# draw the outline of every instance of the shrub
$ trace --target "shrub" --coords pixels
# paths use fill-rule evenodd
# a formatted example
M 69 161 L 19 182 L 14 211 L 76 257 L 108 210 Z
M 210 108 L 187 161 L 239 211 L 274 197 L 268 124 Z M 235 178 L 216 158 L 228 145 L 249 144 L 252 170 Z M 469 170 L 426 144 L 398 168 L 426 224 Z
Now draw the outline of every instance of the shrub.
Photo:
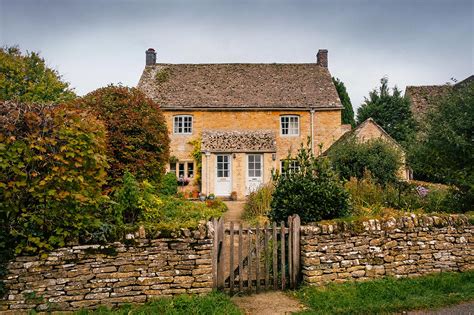
M 47 105 L 28 105 L 9 102 L 3 102 L 0 106 L 0 196 L 0 215 L 2 219 L 2 229 L 9 234 L 9 244 L 16 247 L 16 253 L 37 253 L 61 246 L 70 241 L 76 241 L 89 229 L 98 225 L 101 214 L 100 207 L 103 200 L 101 193 L 106 177 L 106 160 L 105 129 L 102 123 L 86 112 Z
M 274 184 L 271 182 L 261 186 L 257 190 L 250 193 L 245 204 L 244 209 L 243 217 L 246 219 L 252 219 L 260 217 L 267 217 L 271 210 L 272 195 L 274 191 Z
M 366 171 L 370 172 L 376 182 L 383 185 L 397 182 L 397 174 L 401 164 L 401 156 L 400 152 L 387 142 L 381 139 L 376 139 L 365 142 L 360 142 L 354 137 L 350 137 L 342 140 L 329 149 L 327 154 L 335 170 L 343 179 L 348 180 L 352 177 L 359 179 L 363 178 Z
M 92 109 L 104 122 L 108 131 L 107 153 L 110 166 L 109 175 L 112 183 L 118 183 L 126 170 L 133 174 L 139 181 L 150 179 L 155 183 L 159 183 L 169 156 L 169 138 L 165 119 L 158 105 L 137 89 L 110 85 L 110 86 L 96 90 L 73 103 L 74 107 Z
M 140 214 L 140 207 L 139 203 L 140 195 L 140 189 L 138 183 L 133 175 L 126 170 L 123 178 L 123 182 L 121 187 L 116 191 L 115 196 L 116 205 L 114 206 L 116 215 L 120 222 L 129 223 L 134 223 L 138 218 Z
M 163 178 L 161 186 L 160 192 L 162 195 L 169 196 L 176 195 L 177 193 L 178 187 L 177 178 L 175 173 L 169 172 Z
M 347 213 L 349 206 L 349 196 L 325 157 L 315 157 L 311 152 L 309 148 L 301 146 L 296 157 L 296 161 L 299 167 L 296 171 L 288 171 L 287 166 L 283 174 L 274 176 L 276 182 L 271 205 L 272 210 L 270 214 L 271 218 L 276 221 L 286 220 L 288 216 L 295 214 L 299 215 L 303 223 L 341 217 Z

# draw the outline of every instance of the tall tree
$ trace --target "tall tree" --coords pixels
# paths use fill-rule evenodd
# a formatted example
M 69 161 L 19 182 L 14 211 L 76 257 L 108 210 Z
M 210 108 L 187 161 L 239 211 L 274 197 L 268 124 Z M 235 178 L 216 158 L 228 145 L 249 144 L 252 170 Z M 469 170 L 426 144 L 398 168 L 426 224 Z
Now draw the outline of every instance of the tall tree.
M 335 86 L 340 99 L 343 106 L 344 107 L 342 113 L 342 123 L 345 124 L 351 124 L 352 127 L 356 126 L 355 125 L 354 113 L 351 101 L 344 84 L 340 79 L 336 78 L 333 77 L 332 79 Z
M 0 48 L 0 100 L 12 100 L 31 103 L 60 102 L 70 100 L 75 98 L 75 94 L 69 86 L 69 83 L 63 81 L 61 77 L 57 71 L 48 67 L 47 66 L 44 59 L 37 53 L 33 52 L 28 52 L 23 55 L 17 46 Z
M 395 86 L 392 90 L 392 94 L 390 91 L 387 78 L 381 78 L 381 86 L 377 89 L 375 89 L 369 93 L 369 98 L 365 98 L 364 102 L 357 112 L 357 123 L 359 124 L 371 117 L 389 134 L 395 139 L 403 145 L 413 136 L 415 128 L 415 122 L 411 113 L 409 100 L 401 95 L 401 91 Z

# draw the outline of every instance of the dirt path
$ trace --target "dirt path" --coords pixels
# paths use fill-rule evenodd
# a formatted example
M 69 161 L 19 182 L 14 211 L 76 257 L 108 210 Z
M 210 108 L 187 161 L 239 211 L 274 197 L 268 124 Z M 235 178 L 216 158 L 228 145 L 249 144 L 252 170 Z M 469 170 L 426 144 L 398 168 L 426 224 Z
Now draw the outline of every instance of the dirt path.
M 246 315 L 282 315 L 289 314 L 300 311 L 304 309 L 304 305 L 299 301 L 288 296 L 279 290 L 274 292 L 269 292 L 257 294 L 249 296 L 233 297 L 232 300 Z

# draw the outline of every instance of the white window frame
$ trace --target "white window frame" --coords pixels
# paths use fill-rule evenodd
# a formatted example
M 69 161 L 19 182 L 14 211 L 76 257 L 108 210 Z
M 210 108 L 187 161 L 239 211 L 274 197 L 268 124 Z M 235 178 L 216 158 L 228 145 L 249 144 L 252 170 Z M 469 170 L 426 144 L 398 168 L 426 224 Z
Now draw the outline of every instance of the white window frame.
M 177 115 L 173 116 L 173 134 L 184 135 L 188 135 L 193 133 L 193 116 L 191 115 Z M 185 126 L 186 122 L 187 123 L 191 124 L 189 126 Z M 185 131 L 187 127 L 188 129 L 189 127 L 189 131 Z M 185 121 L 188 120 L 189 118 L 189 121 Z
M 280 135 L 285 137 L 298 136 L 300 135 L 300 119 L 299 115 L 281 115 L 280 118 Z M 292 122 L 297 124 L 296 128 L 294 127 L 289 127 Z M 287 127 L 283 128 L 285 127 L 283 126 L 286 122 L 287 126 Z M 284 133 L 284 129 L 288 130 L 286 132 L 288 133 Z
M 282 159 L 284 160 L 280 160 L 280 173 L 283 175 L 287 174 L 284 171 L 285 162 L 286 163 L 288 163 L 288 169 L 287 169 L 289 173 L 292 173 L 299 170 L 300 166 L 298 165 L 298 161 L 295 159 Z

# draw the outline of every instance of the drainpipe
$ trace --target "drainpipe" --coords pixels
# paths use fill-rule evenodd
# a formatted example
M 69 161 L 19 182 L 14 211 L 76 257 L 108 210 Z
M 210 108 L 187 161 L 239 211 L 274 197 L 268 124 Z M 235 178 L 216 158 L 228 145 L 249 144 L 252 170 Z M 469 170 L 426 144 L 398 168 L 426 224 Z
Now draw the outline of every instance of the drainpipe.
M 206 195 L 209 195 L 209 161 L 210 153 L 209 151 L 205 151 L 206 161 Z
M 315 154 L 314 153 L 314 115 L 315 111 L 316 110 L 312 109 L 310 111 L 311 123 L 310 121 L 311 131 L 311 153 Z

